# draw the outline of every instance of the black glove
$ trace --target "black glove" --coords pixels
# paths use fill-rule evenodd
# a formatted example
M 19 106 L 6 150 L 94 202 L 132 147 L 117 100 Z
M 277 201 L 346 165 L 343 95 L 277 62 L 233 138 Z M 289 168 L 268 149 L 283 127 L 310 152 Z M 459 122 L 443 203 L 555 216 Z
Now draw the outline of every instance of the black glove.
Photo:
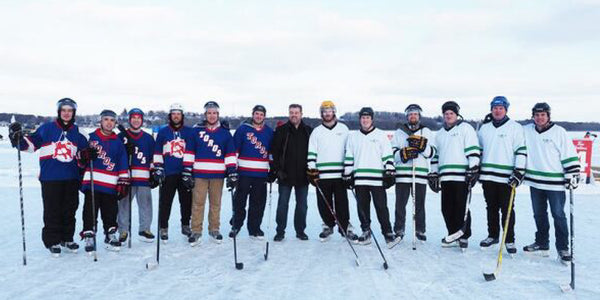
M 416 159 L 418 157 L 419 151 L 417 148 L 413 147 L 405 147 L 400 150 L 400 157 L 402 162 L 405 163 L 412 159 Z
M 318 169 L 308 169 L 306 173 L 308 178 L 309 183 L 313 185 L 313 186 L 317 186 L 317 182 L 319 178 L 319 173 Z
M 416 135 L 412 135 L 407 138 L 407 139 L 409 146 L 409 147 L 413 147 L 417 149 L 419 152 L 423 152 L 426 148 L 428 140 L 425 137 Z
M 191 191 L 194 187 L 194 179 L 192 175 L 192 171 L 191 168 L 187 167 L 182 171 L 181 176 L 182 183 L 185 189 L 189 191 Z
M 516 170 L 513 170 L 513 172 L 509 178 L 508 180 L 508 184 L 511 186 L 517 187 L 521 184 L 524 177 L 524 174 Z
M 395 171 L 391 170 L 386 170 L 383 174 L 383 185 L 384 189 L 389 189 L 389 188 L 394 186 L 395 184 Z
M 161 185 L 164 184 L 165 180 L 165 173 L 163 168 L 161 167 L 157 167 L 152 170 L 151 176 L 153 179 L 157 184 L 157 185 Z
M 134 143 L 129 140 L 129 138 L 127 138 L 127 142 L 124 144 L 127 152 L 128 156 L 133 156 L 135 153 L 135 147 Z
M 466 182 L 471 188 L 474 187 L 477 182 L 479 178 L 479 166 L 474 166 L 467 169 L 465 175 L 465 180 Z
M 148 180 L 149 186 L 152 190 L 153 189 L 159 186 L 159 183 L 154 176 L 151 175 Z
M 278 172 L 272 169 L 268 172 L 267 178 L 267 182 L 270 183 L 271 183 L 275 182 L 278 177 Z
M 566 174 L 565 179 L 565 188 L 569 190 L 572 189 L 576 189 L 580 180 L 580 174 L 578 173 L 576 174 Z
M 18 122 L 15 122 L 10 124 L 9 129 L 9 138 L 13 147 L 17 147 L 18 144 L 20 140 L 23 135 L 22 129 L 22 125 Z
M 98 150 L 94 147 L 90 147 L 80 150 L 80 159 L 81 163 L 83 166 L 87 166 L 90 162 L 98 158 Z
M 441 189 L 440 185 L 439 174 L 435 172 L 428 174 L 428 184 L 430 188 L 433 192 L 438 193 Z
M 239 177 L 238 173 L 234 172 L 232 172 L 228 174 L 226 181 L 226 187 L 229 189 L 233 189 L 237 187 L 239 182 Z
M 354 187 L 354 178 L 353 174 L 349 174 L 351 175 L 343 175 L 342 180 L 343 178 L 344 186 L 348 189 L 353 189 Z
M 117 187 L 118 199 L 120 200 L 124 198 L 129 194 L 130 190 L 130 182 L 129 178 L 119 178 L 117 183 Z

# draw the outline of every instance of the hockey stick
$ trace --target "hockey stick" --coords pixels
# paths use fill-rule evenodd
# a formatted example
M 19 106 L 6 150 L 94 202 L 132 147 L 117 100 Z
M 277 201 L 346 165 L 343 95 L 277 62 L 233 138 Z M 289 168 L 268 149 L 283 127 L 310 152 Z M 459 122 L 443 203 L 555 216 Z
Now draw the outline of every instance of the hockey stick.
M 574 212 L 573 189 L 571 185 L 569 189 L 570 205 L 570 236 L 571 250 L 570 248 L 571 256 L 571 261 L 570 265 L 571 269 L 571 281 L 569 284 L 561 285 L 561 290 L 564 292 L 569 292 L 575 290 L 575 275 L 574 252 Z
M 269 248 L 270 231 L 271 221 L 272 201 L 272 183 L 269 183 L 269 210 L 267 228 L 267 229 L 264 258 L 266 262 L 267 258 L 268 260 Z
M 416 250 L 416 200 L 415 196 L 416 194 L 415 190 L 416 186 L 416 166 L 414 158 L 412 161 L 412 185 L 411 190 L 412 204 L 412 208 L 413 230 L 412 250 Z
M 511 192 L 509 200 L 508 209 L 506 219 L 504 223 L 504 227 L 501 244 L 500 243 L 499 249 L 496 268 L 493 273 L 484 273 L 483 275 L 486 281 L 492 281 L 496 279 L 499 274 L 501 270 L 502 258 L 502 252 L 505 245 L 508 229 L 510 219 L 515 196 L 515 187 L 514 184 L 511 188 Z
M 129 221 L 128 228 L 128 248 L 131 248 L 131 242 L 132 234 L 131 230 L 132 226 L 132 196 L 131 189 L 128 195 L 129 204 L 128 221 Z M 131 138 L 129 134 L 127 132 L 123 125 L 119 124 L 118 126 L 118 130 L 122 133 L 127 136 L 127 142 L 129 143 L 131 142 Z M 134 180 L 132 178 L 132 172 L 131 168 L 132 164 L 132 154 L 128 154 L 128 159 L 129 157 L 128 166 L 128 173 L 130 180 Z
M 383 261 L 383 266 L 386 271 L 389 267 L 387 261 L 382 251 L 376 238 L 371 229 L 370 227 L 369 230 L 369 231 L 375 242 L 377 248 L 384 262 Z M 361 209 L 359 204 L 358 206 L 358 198 L 355 193 L 354 188 L 351 188 L 352 193 L 354 197 L 357 202 L 357 209 L 359 213 L 363 218 L 363 220 L 366 216 L 362 210 Z
M 160 248 L 160 242 L 161 244 L 160 237 L 160 202 L 162 190 L 162 187 L 163 183 L 159 181 L 159 197 L 157 213 L 157 233 L 156 240 L 157 244 L 156 249 L 156 261 L 153 263 L 150 262 L 146 263 L 146 269 L 151 270 L 155 269 L 159 266 Z
M 236 229 L 234 225 L 235 221 L 235 209 L 233 205 L 235 204 L 235 200 L 233 188 L 230 189 L 232 201 L 232 208 L 233 212 L 232 217 L 232 224 L 234 233 L 233 237 L 234 255 L 234 259 L 235 267 L 237 270 L 241 270 L 244 268 L 244 264 L 242 262 L 238 262 L 237 255 L 237 244 L 236 239 L 237 241 L 237 235 L 240 229 Z
M 96 236 L 97 232 L 96 208 L 95 203 L 94 180 L 93 174 L 94 172 L 93 160 L 90 160 L 90 177 L 91 195 L 92 209 L 93 229 L 93 234 L 94 250 L 93 252 L 94 262 L 97 262 L 97 240 Z
M 355 262 L 357 266 L 360 266 L 360 263 L 358 255 L 348 237 L 347 231 L 347 227 L 346 229 L 342 228 L 338 219 L 336 213 L 329 203 L 328 203 L 327 199 L 318 184 L 318 182 L 315 182 L 315 186 L 333 217 L 338 227 L 339 228 L 344 232 L 344 236 L 348 244 L 352 250 L 354 254 L 355 258 Z
M 22 238 L 23 254 L 22 252 L 23 258 L 23 266 L 27 265 L 26 258 L 26 247 L 25 230 L 24 207 L 23 193 L 22 174 L 22 163 L 20 145 L 21 145 L 20 140 L 21 138 L 20 133 L 17 138 L 17 142 L 18 164 L 18 169 L 19 175 L 18 177 L 19 181 L 20 203 L 21 220 L 22 230 Z M 15 123 L 14 116 L 11 122 Z
M 472 189 L 471 185 L 468 183 L 468 194 L 467 201 L 465 207 L 465 212 L 462 226 L 458 231 L 447 236 L 444 239 L 446 243 L 451 243 L 455 241 L 464 235 L 466 231 L 467 227 L 467 222 L 472 193 Z

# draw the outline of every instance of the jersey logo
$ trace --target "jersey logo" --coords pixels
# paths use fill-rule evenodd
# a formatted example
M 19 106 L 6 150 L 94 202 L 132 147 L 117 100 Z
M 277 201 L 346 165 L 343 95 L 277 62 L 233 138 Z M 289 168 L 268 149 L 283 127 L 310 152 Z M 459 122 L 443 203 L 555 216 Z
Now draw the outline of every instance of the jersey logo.
M 263 145 L 261 141 L 259 141 L 257 137 L 252 132 L 248 132 L 246 136 L 248 141 L 250 141 L 251 144 L 254 145 L 254 148 L 257 149 L 264 159 L 268 157 L 268 151 L 267 151 L 265 146 Z
M 100 158 L 107 171 L 113 171 L 115 167 L 115 163 L 112 162 L 111 159 L 103 149 L 102 145 L 99 145 L 98 141 L 90 141 L 90 146 L 96 148 L 98 152 L 98 158 Z
M 172 156 L 176 158 L 183 158 L 186 145 L 185 140 L 184 140 L 180 138 L 177 138 L 168 142 L 167 143 L 166 151 L 167 150 L 164 154 Z
M 200 131 L 199 134 L 200 139 L 204 142 L 205 142 L 207 147 L 214 153 L 216 157 L 220 157 L 222 156 L 222 152 L 218 144 L 216 144 L 214 140 L 207 134 L 206 135 L 206 131 Z
M 74 157 L 74 152 L 75 154 L 77 148 L 74 144 L 67 140 L 66 141 L 52 142 L 54 150 L 52 156 L 52 158 L 64 163 L 67 163 L 73 161 Z

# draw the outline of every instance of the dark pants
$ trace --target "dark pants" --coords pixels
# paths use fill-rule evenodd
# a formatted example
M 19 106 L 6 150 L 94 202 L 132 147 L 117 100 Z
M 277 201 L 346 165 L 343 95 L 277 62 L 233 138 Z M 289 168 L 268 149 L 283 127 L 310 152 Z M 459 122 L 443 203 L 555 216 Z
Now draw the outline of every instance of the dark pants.
M 557 250 L 568 250 L 568 229 L 566 216 L 564 212 L 564 207 L 566 199 L 566 195 L 564 191 L 555 191 L 543 190 L 532 187 L 530 189 L 535 222 L 537 230 L 535 240 L 538 245 L 548 247 L 549 243 L 549 230 L 550 226 L 547 212 L 548 202 L 550 205 L 550 210 L 554 221 L 555 235 L 556 240 L 555 245 Z
M 182 183 L 181 175 L 171 175 L 166 177 L 165 182 L 161 187 L 159 201 L 160 209 L 159 207 L 160 214 L 159 218 L 160 228 L 168 228 L 168 225 L 173 201 L 176 192 L 177 192 L 180 206 L 181 222 L 182 226 L 190 226 L 192 199 L 192 192 L 185 189 Z
M 85 198 L 83 210 L 83 231 L 92 231 L 95 225 L 97 226 L 97 218 L 100 210 L 101 217 L 103 224 L 104 234 L 106 235 L 111 226 L 117 228 L 117 222 L 118 204 L 117 195 L 111 195 L 99 192 L 94 192 L 94 201 L 95 207 L 92 206 L 92 202 L 91 191 L 85 191 Z M 94 213 L 96 218 L 94 220 Z
M 78 180 L 69 180 L 67 181 L 45 181 L 41 183 L 43 204 L 44 209 L 43 216 L 44 226 L 42 230 L 42 240 L 45 246 L 48 247 L 64 242 L 72 242 L 76 223 L 75 214 L 79 203 L 78 192 L 79 184 Z
M 372 198 L 375 208 L 378 220 L 381 226 L 381 230 L 384 235 L 392 232 L 389 216 L 389 211 L 387 205 L 387 196 L 384 187 L 368 186 L 355 186 L 356 195 L 358 198 L 357 207 L 362 230 L 365 231 L 370 230 L 370 225 L 371 221 L 370 216 L 370 203 Z
M 340 179 L 323 179 L 318 180 L 318 184 L 326 199 L 323 199 L 322 195 L 317 190 L 317 203 L 319 212 L 324 224 L 331 228 L 332 228 L 336 225 L 334 217 L 324 201 L 326 200 L 329 205 L 334 211 L 342 228 L 338 228 L 338 232 L 346 231 L 349 223 L 349 208 L 347 190 L 342 180 Z
M 412 183 L 397 183 L 395 187 L 396 197 L 395 219 L 394 230 L 396 232 L 400 231 L 404 233 L 405 229 L 406 215 L 406 206 L 411 195 Z M 416 232 L 424 233 L 426 232 L 425 199 L 427 186 L 424 184 L 415 184 L 415 208 Z
M 500 225 L 499 214 L 501 211 L 502 217 L 502 226 L 504 226 L 508 212 L 508 207 L 510 199 L 511 187 L 505 183 L 499 183 L 488 181 L 484 181 L 482 184 L 487 208 L 488 237 L 499 238 L 500 234 Z M 507 230 L 506 243 L 514 243 L 514 229 L 515 219 L 514 206 L 511 212 L 511 217 L 508 225 L 508 229 L 504 228 L 504 230 Z
M 452 234 L 461 229 L 464 224 L 465 209 L 468 193 L 467 183 L 463 182 L 447 181 L 441 183 L 441 190 L 442 212 L 447 228 L 448 234 Z M 467 216 L 466 225 L 466 230 L 462 238 L 468 239 L 471 235 L 471 216 L 469 211 Z
M 248 216 L 248 221 L 247 223 L 249 234 L 254 235 L 260 230 L 260 226 L 263 218 L 266 201 L 267 188 L 266 183 L 266 178 L 241 176 L 234 197 L 234 206 L 233 227 L 238 230 L 243 226 L 246 213 L 246 201 L 249 195 Z
M 303 233 L 306 227 L 307 203 L 308 185 L 294 186 L 282 184 L 279 184 L 279 193 L 276 216 L 277 230 L 278 233 L 284 233 L 287 225 L 287 219 L 290 197 L 292 188 L 294 187 L 296 204 L 294 215 L 294 226 L 296 233 Z

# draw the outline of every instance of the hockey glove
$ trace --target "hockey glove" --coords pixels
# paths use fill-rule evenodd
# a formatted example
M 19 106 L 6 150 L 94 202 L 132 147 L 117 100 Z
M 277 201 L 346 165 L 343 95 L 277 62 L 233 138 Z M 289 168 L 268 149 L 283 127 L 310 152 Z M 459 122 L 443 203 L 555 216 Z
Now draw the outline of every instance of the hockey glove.
M 343 175 L 342 180 L 343 178 L 344 186 L 348 189 L 353 189 L 354 187 L 354 178 L 353 174 L 349 174 L 351 175 Z
M 183 186 L 187 191 L 189 191 L 193 190 L 194 186 L 194 179 L 192 176 L 192 169 L 189 167 L 185 167 L 181 174 L 181 178 Z
M 427 144 L 428 141 L 426 137 L 416 135 L 412 135 L 407 138 L 407 139 L 409 147 L 413 147 L 417 149 L 420 153 L 421 152 L 425 151 Z
M 154 178 L 155 177 L 151 175 L 148 180 L 149 186 L 152 190 L 153 189 L 159 186 L 159 182 Z
M 308 169 L 306 173 L 308 178 L 309 183 L 316 187 L 317 183 L 317 182 L 319 178 L 319 173 L 318 169 Z
M 156 168 L 152 170 L 152 172 L 151 176 L 156 183 L 158 184 L 156 185 L 160 185 L 164 184 L 165 180 L 165 173 L 163 168 L 161 167 L 156 167 Z
M 126 144 L 125 142 L 125 146 L 128 156 L 132 156 L 135 155 L 135 147 L 134 143 L 129 140 L 129 138 L 128 137 Z
M 401 160 L 403 163 L 407 163 L 409 160 L 414 159 L 418 157 L 419 151 L 417 148 L 413 147 L 405 147 L 400 150 L 400 156 Z
M 516 170 L 513 170 L 513 172 L 511 175 L 508 180 L 508 184 L 516 188 L 517 187 L 521 184 L 524 177 L 524 174 Z
M 237 187 L 239 182 L 239 176 L 237 172 L 232 172 L 228 174 L 226 181 L 226 187 L 229 189 L 233 189 Z
M 565 177 L 565 188 L 569 190 L 572 189 L 576 189 L 580 180 L 580 174 L 566 174 Z
M 439 174 L 435 172 L 433 173 L 429 173 L 428 176 L 428 184 L 430 188 L 433 192 L 438 193 L 441 189 L 440 185 Z
M 13 147 L 17 147 L 17 146 L 19 142 L 22 137 L 22 126 L 19 122 L 15 122 L 10 124 L 9 129 L 9 138 Z
M 395 171 L 391 170 L 386 170 L 383 174 L 383 185 L 384 189 L 389 189 L 389 188 L 394 186 L 395 184 Z
M 128 195 L 130 188 L 130 182 L 129 178 L 119 178 L 118 180 L 116 190 L 117 188 L 118 200 L 123 199 Z
M 267 178 L 267 182 L 270 183 L 271 183 L 275 182 L 278 177 L 278 172 L 272 169 L 268 172 Z
M 98 151 L 96 148 L 92 147 L 87 147 L 89 148 L 82 149 L 80 152 L 80 161 L 81 165 L 86 166 L 92 161 L 98 158 Z
M 474 166 L 467 169 L 465 175 L 465 180 L 466 182 L 471 188 L 474 187 L 477 182 L 479 178 L 479 166 Z

